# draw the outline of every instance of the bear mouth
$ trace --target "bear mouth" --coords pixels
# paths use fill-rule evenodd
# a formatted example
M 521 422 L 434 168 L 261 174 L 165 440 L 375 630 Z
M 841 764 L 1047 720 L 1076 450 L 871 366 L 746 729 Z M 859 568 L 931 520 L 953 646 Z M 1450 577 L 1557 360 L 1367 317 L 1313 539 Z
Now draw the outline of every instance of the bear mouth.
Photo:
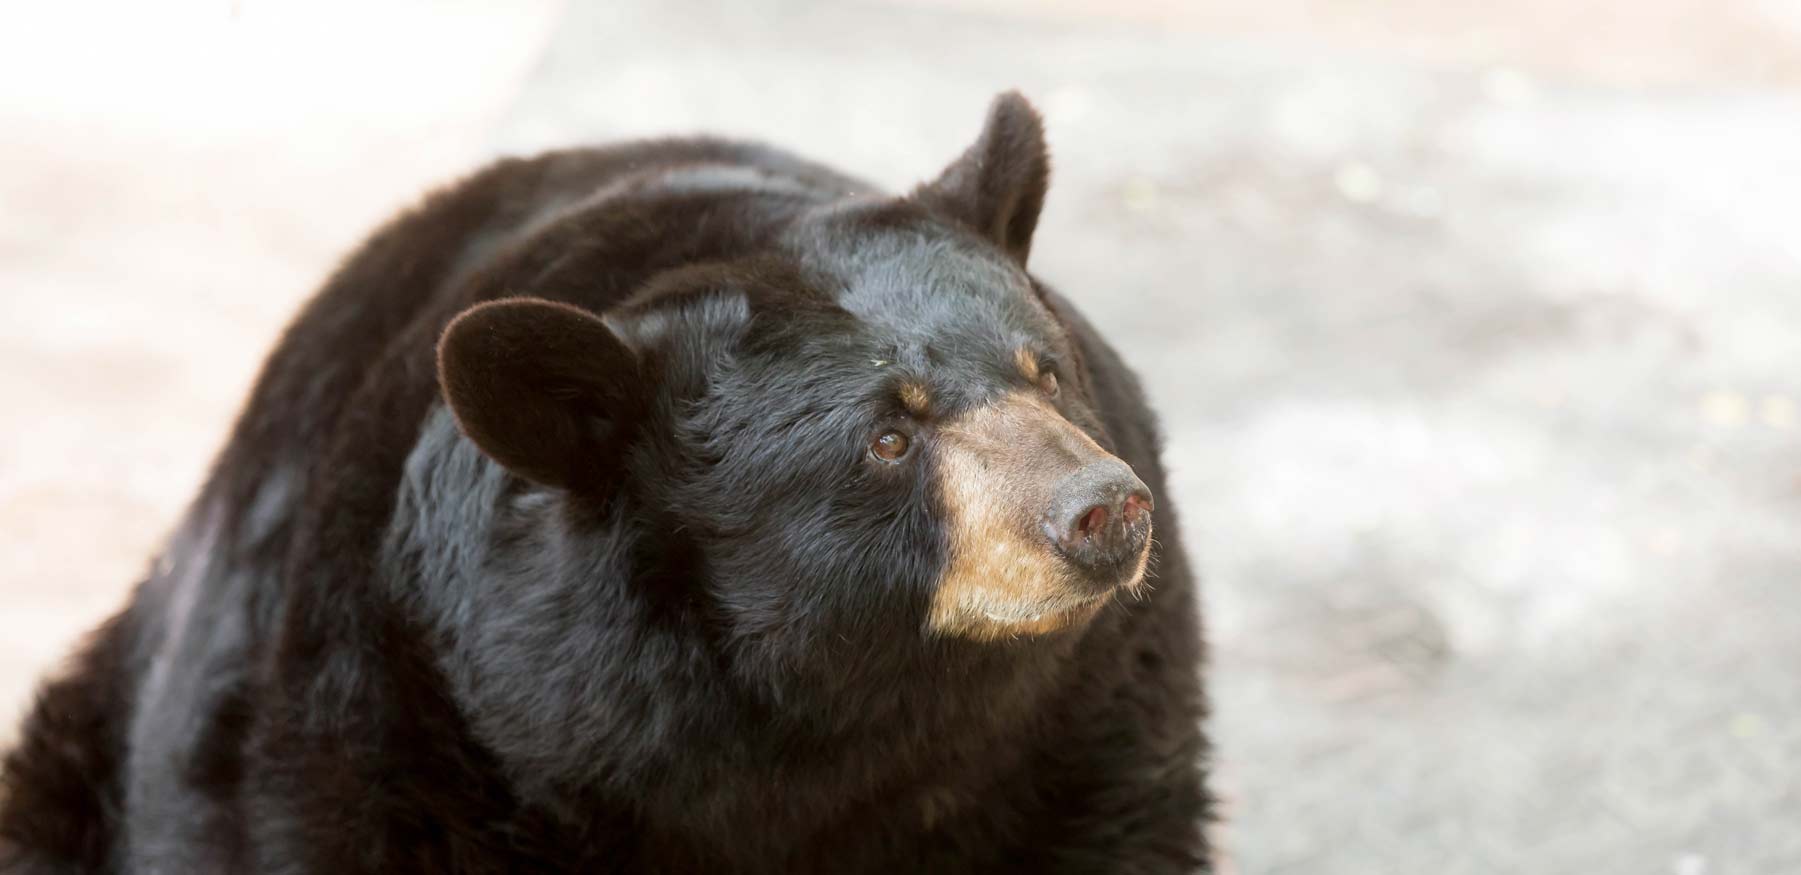
M 1134 567 L 1124 581 L 1101 588 L 1075 590 L 1063 588 L 1051 595 L 1013 603 L 997 600 L 968 606 L 966 615 L 980 633 L 977 637 L 993 639 L 1014 639 L 1041 635 L 1080 626 L 1099 612 L 1104 605 L 1122 593 L 1138 595 L 1144 585 L 1150 551 L 1148 542 L 1140 553 Z
M 983 608 L 981 612 L 984 618 L 993 623 L 1006 626 L 1056 628 L 1066 625 L 1077 616 L 1094 609 L 1109 598 L 1111 593 L 1073 599 L 1052 605 L 1037 605 L 1012 609 L 1001 608 L 997 606 Z

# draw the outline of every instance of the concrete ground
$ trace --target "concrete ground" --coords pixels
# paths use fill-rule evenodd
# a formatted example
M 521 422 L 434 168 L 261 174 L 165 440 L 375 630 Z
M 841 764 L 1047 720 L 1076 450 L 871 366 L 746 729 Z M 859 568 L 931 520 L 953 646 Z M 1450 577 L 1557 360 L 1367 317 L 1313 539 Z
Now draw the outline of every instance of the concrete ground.
M 644 1 L 600 4 L 212 4 L 9 12 L 0 31 L 0 548 L 0 714 L 18 714 L 32 681 L 117 602 L 193 490 L 278 327 L 345 248 L 418 191 L 497 153 L 644 134 L 704 130 L 767 138 L 900 188 L 931 174 L 971 138 L 992 92 L 1019 86 L 1046 110 L 1057 169 L 1033 267 L 1081 303 L 1145 377 L 1164 417 L 1185 538 L 1204 571 L 1226 865 L 1244 873 L 1496 872 L 1783 873 L 1801 870 L 1801 220 L 1801 4 L 1774 0 L 1561 2 L 1008 0 L 715 4 Z

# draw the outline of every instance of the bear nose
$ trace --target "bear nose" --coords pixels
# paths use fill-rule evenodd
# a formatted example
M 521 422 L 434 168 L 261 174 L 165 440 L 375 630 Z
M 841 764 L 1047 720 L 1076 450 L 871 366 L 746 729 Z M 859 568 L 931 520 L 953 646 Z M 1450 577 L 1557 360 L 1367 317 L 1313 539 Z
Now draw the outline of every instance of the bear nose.
M 1057 551 L 1097 586 L 1106 588 L 1121 584 L 1132 571 L 1149 535 L 1153 499 L 1147 487 L 1122 460 L 1110 459 L 1087 465 L 1062 480 L 1054 490 L 1051 505 L 1044 518 L 1044 529 Z

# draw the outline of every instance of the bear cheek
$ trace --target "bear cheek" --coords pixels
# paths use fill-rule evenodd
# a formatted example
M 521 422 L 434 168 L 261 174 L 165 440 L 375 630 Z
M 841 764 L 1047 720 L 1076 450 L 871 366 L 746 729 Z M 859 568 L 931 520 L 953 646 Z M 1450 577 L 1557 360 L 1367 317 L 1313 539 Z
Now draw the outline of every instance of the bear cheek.
M 1030 435 L 1048 429 L 1076 430 L 1039 400 L 1016 393 L 944 424 L 935 443 L 933 478 L 948 523 L 948 555 L 944 571 L 934 591 L 926 623 L 928 633 L 988 641 L 1045 634 L 1084 622 L 1098 612 L 1101 603 L 1083 596 L 1067 565 L 1038 531 L 1036 520 L 1049 500 L 1052 477 L 1047 476 L 1045 459 Z

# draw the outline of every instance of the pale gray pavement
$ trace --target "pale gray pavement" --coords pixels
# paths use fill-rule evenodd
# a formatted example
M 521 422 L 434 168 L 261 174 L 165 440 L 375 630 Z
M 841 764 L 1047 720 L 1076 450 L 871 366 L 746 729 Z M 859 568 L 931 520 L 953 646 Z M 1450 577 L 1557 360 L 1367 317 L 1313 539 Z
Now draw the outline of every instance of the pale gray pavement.
M 16 714 L 31 678 L 114 603 L 192 490 L 273 333 L 340 251 L 422 186 L 496 153 L 643 134 L 704 130 L 767 138 L 900 188 L 933 172 L 971 137 L 991 93 L 1019 86 L 1047 111 L 1057 171 L 1033 266 L 1080 302 L 1143 374 L 1164 416 L 1184 535 L 1205 573 L 1225 847 L 1241 873 L 1791 873 L 1801 868 L 1801 221 L 1801 5 L 1791 2 L 1425 3 L 944 0 L 940 2 L 457 6 L 430 16 L 404 6 L 372 18 L 349 5 L 280 14 L 255 2 L 130 22 L 94 47 L 89 18 L 70 13 L 1 39 L 0 158 L 0 635 L 0 710 Z M 96 64 L 109 47 L 135 63 Z

